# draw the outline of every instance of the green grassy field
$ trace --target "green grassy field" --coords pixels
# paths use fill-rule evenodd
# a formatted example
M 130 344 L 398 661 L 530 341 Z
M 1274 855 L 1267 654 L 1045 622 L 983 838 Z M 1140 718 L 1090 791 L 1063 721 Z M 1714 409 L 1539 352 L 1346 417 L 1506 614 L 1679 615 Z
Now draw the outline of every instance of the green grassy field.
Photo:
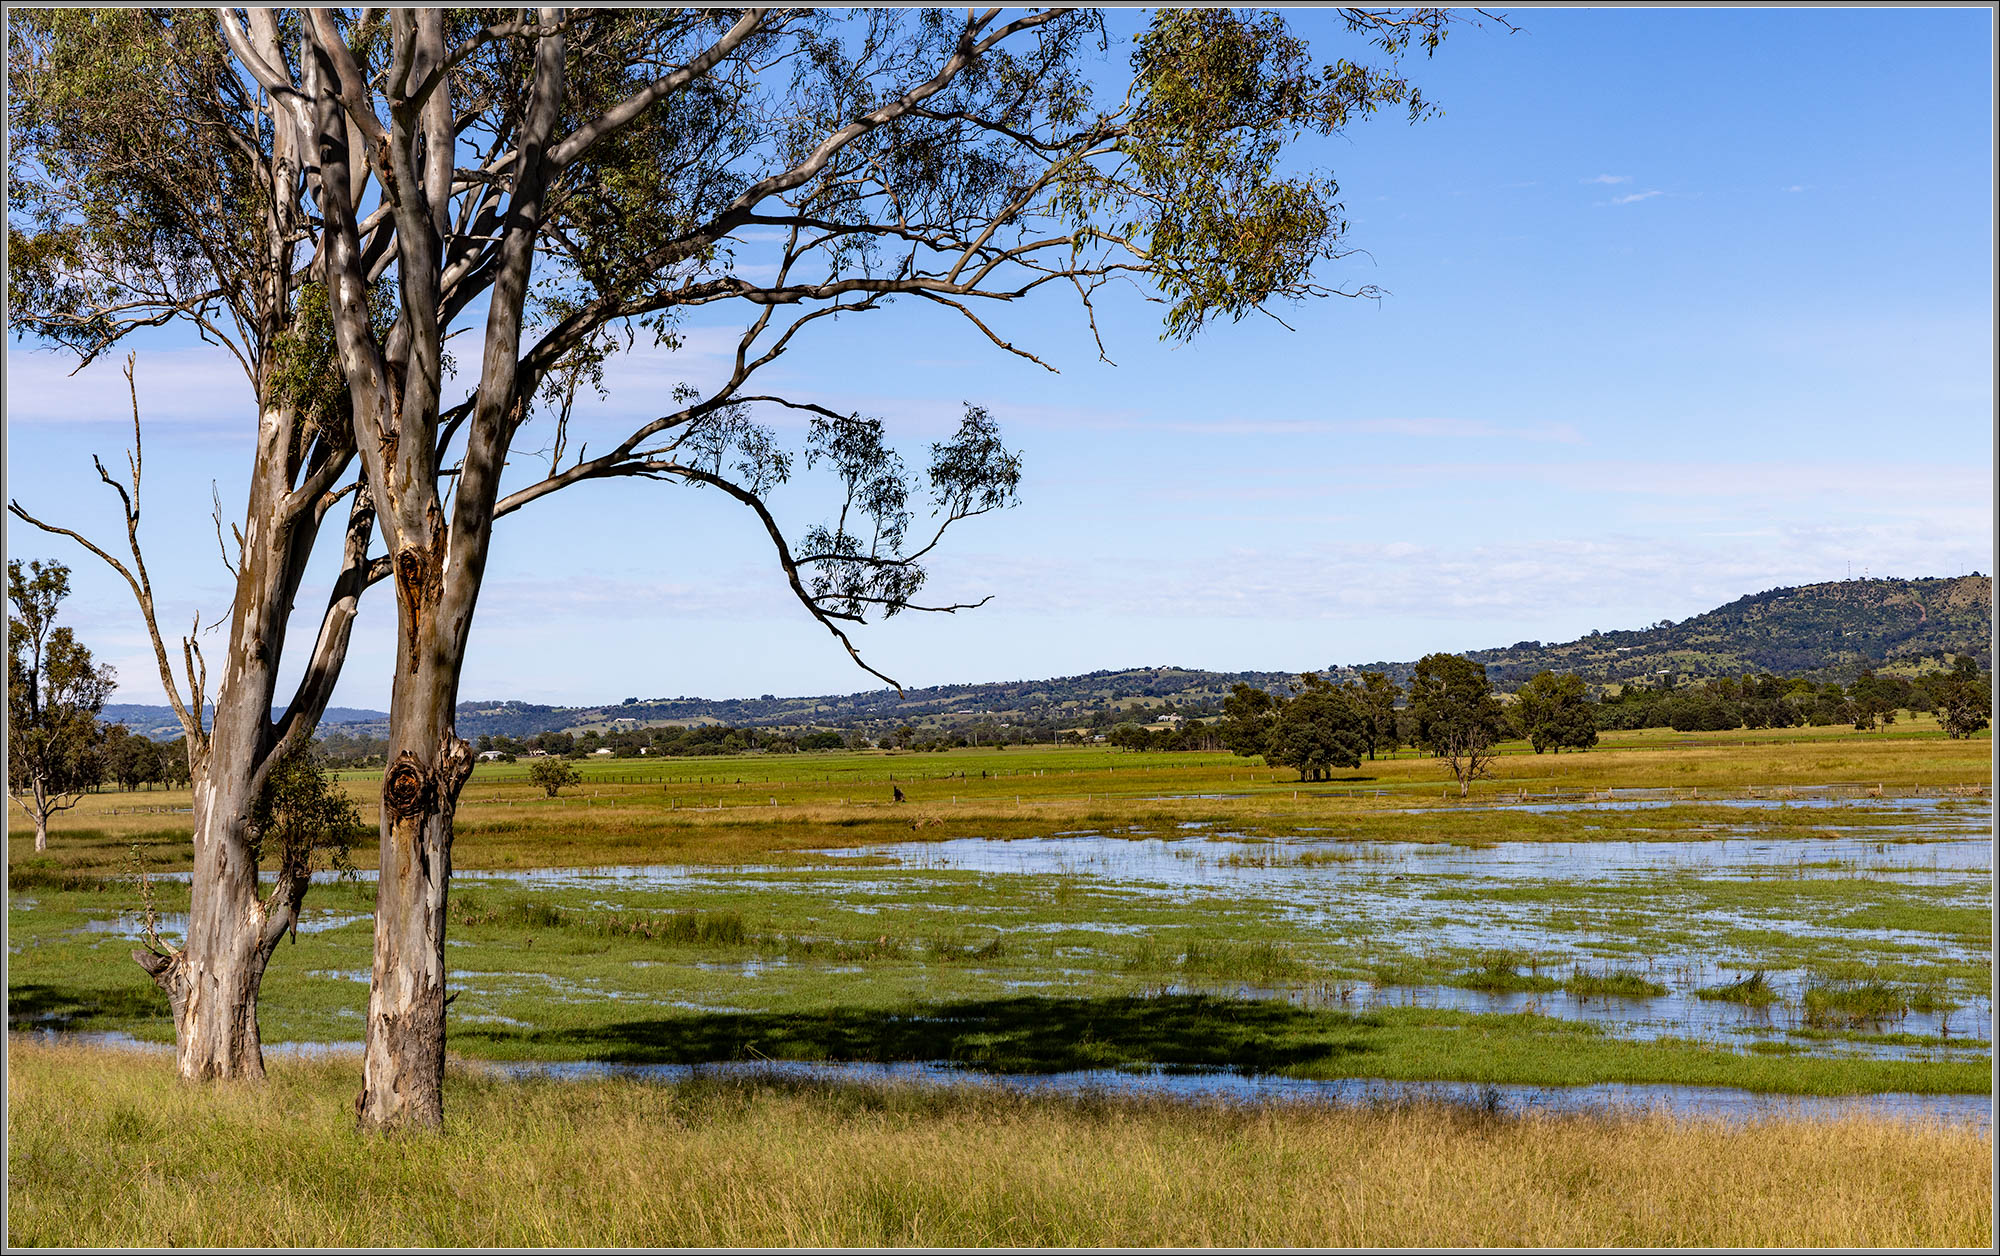
M 1348 821 L 1357 836 L 1426 840 L 1574 840 L 1595 820 L 1470 813 L 1449 819 L 1382 816 L 1415 805 L 1458 808 L 1457 789 L 1434 760 L 1406 750 L 1308 786 L 1258 760 L 1217 753 L 1129 753 L 1113 749 L 1044 747 L 923 753 L 881 751 L 581 761 L 584 783 L 551 800 L 526 781 L 527 763 L 479 765 L 460 800 L 454 866 L 467 869 L 589 866 L 597 863 L 759 863 L 805 849 L 858 846 L 905 838 L 1012 837 L 1108 826 L 1166 832 L 1192 822 L 1271 836 Z M 1727 795 L 1840 783 L 1896 793 L 1991 792 L 1990 739 L 1947 740 L 1925 716 L 1907 717 L 1888 729 L 1865 733 L 1832 728 L 1681 734 L 1663 730 L 1605 734 L 1601 747 L 1586 754 L 1535 755 L 1523 743 L 1504 746 L 1491 779 L 1474 783 L 1469 801 L 1478 804 L 1531 794 L 1653 787 L 1697 803 L 1701 791 Z M 186 790 L 93 794 L 59 821 L 50 867 L 114 873 L 127 869 L 134 842 L 157 870 L 187 868 Z M 342 773 L 368 824 L 375 823 L 379 771 Z M 376 854 L 364 843 L 355 861 L 371 868 Z M 10 842 L 10 868 L 32 856 Z M 898 786 L 910 801 L 890 802 Z

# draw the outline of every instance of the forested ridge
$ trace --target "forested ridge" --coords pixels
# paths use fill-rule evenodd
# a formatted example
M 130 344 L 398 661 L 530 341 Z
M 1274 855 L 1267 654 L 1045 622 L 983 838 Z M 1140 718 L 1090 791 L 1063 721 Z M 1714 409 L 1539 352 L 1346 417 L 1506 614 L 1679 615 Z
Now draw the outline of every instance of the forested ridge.
M 1661 621 L 1643 629 L 1597 632 L 1567 643 L 1524 642 L 1471 652 L 1466 656 L 1485 665 L 1497 691 L 1510 692 L 1542 670 L 1576 673 L 1593 687 L 1674 682 L 1765 672 L 1849 683 L 1865 666 L 1892 673 L 1943 665 L 1961 653 L 1990 668 L 1992 578 L 1977 574 L 1960 577 L 1860 579 L 1766 590 L 1679 622 Z M 721 724 L 740 728 L 838 726 L 880 722 L 954 723 L 979 719 L 1078 726 L 1115 706 L 1173 706 L 1195 712 L 1218 706 L 1236 683 L 1283 691 L 1296 681 L 1294 673 L 1270 671 L 1223 672 L 1159 665 L 1038 680 L 964 684 L 834 695 L 719 699 L 681 696 L 572 707 L 496 700 L 461 702 L 457 719 L 463 735 L 524 738 L 545 731 L 643 726 Z M 137 731 L 170 736 L 179 730 L 168 707 L 106 706 L 105 719 L 122 721 Z M 380 713 L 334 709 L 323 729 L 353 736 L 381 736 L 387 721 Z M 1406 685 L 1414 660 L 1333 666 L 1328 674 L 1344 681 L 1372 669 Z

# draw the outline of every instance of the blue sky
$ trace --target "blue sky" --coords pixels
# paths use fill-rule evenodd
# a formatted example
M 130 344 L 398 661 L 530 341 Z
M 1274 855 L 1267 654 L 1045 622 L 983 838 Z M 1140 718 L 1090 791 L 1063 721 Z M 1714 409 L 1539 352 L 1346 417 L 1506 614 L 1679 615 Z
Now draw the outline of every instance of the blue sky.
M 1186 347 L 1158 341 L 1158 307 L 1115 298 L 1103 312 L 1111 366 L 1100 363 L 1072 299 L 1000 312 L 995 329 L 1061 368 L 1054 376 L 907 307 L 856 320 L 789 355 L 774 383 L 828 405 L 882 415 L 915 464 L 969 401 L 989 407 L 1027 458 L 1021 506 L 965 525 L 932 577 L 937 595 L 993 602 L 967 615 L 902 617 L 857 637 L 871 663 L 908 684 L 1015 679 L 1140 664 L 1298 669 L 1574 635 L 1685 616 L 1766 587 L 1856 576 L 1992 571 L 1992 16 L 1987 10 L 1518 10 L 1519 33 L 1461 31 L 1414 74 L 1446 113 L 1414 127 L 1383 117 L 1305 152 L 1340 178 L 1357 255 L 1326 276 L 1387 289 L 1380 302 L 1332 300 L 1214 328 Z M 645 696 L 842 692 L 874 685 L 790 599 L 753 520 L 710 493 L 635 483 L 578 487 L 500 524 L 462 695 L 573 703 Z M 180 335 L 136 342 L 147 434 L 149 556 L 168 626 L 226 616 L 229 589 L 208 515 L 211 479 L 234 518 L 250 453 L 251 405 L 235 367 Z M 121 455 L 129 430 L 116 362 L 65 379 L 66 362 L 8 343 L 9 493 L 111 542 L 116 518 L 88 454 Z M 61 558 L 76 570 L 69 620 L 121 673 L 120 701 L 161 700 L 151 657 L 124 586 L 74 547 L 9 524 L 10 555 Z M 674 381 L 710 378 L 731 327 L 693 326 L 685 351 L 618 362 L 593 425 L 651 416 Z M 381 589 L 370 598 L 336 702 L 386 706 L 394 610 Z M 826 499 L 801 482 L 776 499 L 794 533 L 819 517 Z M 1291 15 L 1324 56 L 1348 46 L 1329 14 Z

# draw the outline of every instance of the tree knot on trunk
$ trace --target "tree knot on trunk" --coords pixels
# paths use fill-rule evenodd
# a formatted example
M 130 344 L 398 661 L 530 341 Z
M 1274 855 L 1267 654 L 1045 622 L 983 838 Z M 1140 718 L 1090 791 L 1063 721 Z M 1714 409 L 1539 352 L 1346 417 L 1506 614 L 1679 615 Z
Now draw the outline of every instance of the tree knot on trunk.
M 408 666 L 411 675 L 417 674 L 420 668 L 425 610 L 436 602 L 442 591 L 442 575 L 435 546 L 412 546 L 404 546 L 396 553 L 394 563 L 398 599 L 406 613 Z
M 434 774 L 439 802 L 444 809 L 453 810 L 462 787 L 471 774 L 475 760 L 472 745 L 460 738 L 448 736 L 444 742 Z
M 393 819 L 400 820 L 425 813 L 436 794 L 432 774 L 415 754 L 404 751 L 386 774 L 382 794 L 384 804 Z

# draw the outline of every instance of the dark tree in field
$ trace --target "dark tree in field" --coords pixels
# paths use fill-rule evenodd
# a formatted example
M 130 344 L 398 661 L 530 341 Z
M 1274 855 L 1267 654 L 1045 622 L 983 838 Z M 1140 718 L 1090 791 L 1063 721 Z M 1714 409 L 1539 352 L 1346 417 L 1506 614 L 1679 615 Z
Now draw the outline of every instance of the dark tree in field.
M 1597 720 L 1583 680 L 1573 672 L 1560 675 L 1545 669 L 1518 688 L 1510 716 L 1538 755 L 1550 749 L 1558 753 L 1565 748 L 1583 750 L 1595 745 L 1598 739 Z
M 1281 705 L 1272 694 L 1245 683 L 1237 682 L 1223 702 L 1223 717 L 1218 727 L 1221 740 L 1233 753 L 1245 757 L 1256 757 L 1264 754 Z
M 1296 769 L 1302 781 L 1324 781 L 1333 767 L 1357 767 L 1368 747 L 1368 715 L 1354 691 L 1335 685 L 1320 675 L 1307 673 L 1300 677 L 1301 692 L 1281 702 L 1264 741 L 1264 757 L 1270 764 Z
M 1989 725 L 1992 702 L 1990 678 L 1981 675 L 1978 665 L 1970 656 L 1955 657 L 1951 671 L 1928 673 L 1920 679 L 1930 695 L 1938 722 L 1949 738 L 1958 739 L 1969 738 Z
M 876 420 L 768 391 L 759 373 L 807 336 L 863 331 L 896 301 L 967 325 L 1001 351 L 1043 362 L 998 333 L 981 312 L 1041 292 L 1072 294 L 1087 318 L 1104 283 L 1128 278 L 1161 303 L 1171 337 L 1291 299 L 1337 294 L 1314 270 L 1347 251 L 1334 181 L 1283 166 L 1292 143 L 1394 106 L 1425 112 L 1397 59 L 1436 46 L 1453 14 L 1345 10 L 1345 22 L 1384 62 L 1318 65 L 1277 16 L 1217 10 L 1162 11 L 1136 39 L 1128 88 L 1096 100 L 1085 73 L 1105 31 L 1090 10 L 543 10 L 181 11 L 46 16 L 9 50 L 19 99 L 34 105 L 16 148 L 42 164 L 25 202 L 30 264 L 19 287 L 34 331 L 95 353 L 134 326 L 186 317 L 221 339 L 226 320 L 260 403 L 260 455 L 241 550 L 238 602 L 214 737 L 231 729 L 229 815 L 236 815 L 296 725 L 309 732 L 345 651 L 347 600 L 372 581 L 390 580 L 399 612 L 389 760 L 382 784 L 381 875 L 360 1116 L 366 1126 L 439 1123 L 445 1010 L 443 937 L 453 814 L 472 756 L 454 729 L 456 690 L 496 519 L 585 480 L 640 477 L 723 494 L 761 526 L 793 594 L 852 653 L 844 626 L 907 609 L 953 611 L 968 602 L 919 602 L 927 559 L 953 524 L 1011 503 L 1021 464 L 977 405 L 912 475 Z M 664 412 L 586 450 L 580 438 L 607 358 L 639 342 L 675 348 L 686 316 L 705 307 L 742 310 L 742 333 L 723 377 L 677 390 Z M 350 550 L 300 695 L 275 729 L 264 714 L 298 568 L 326 511 L 351 492 Z M 771 513 L 771 490 L 807 472 L 829 483 L 829 517 L 794 538 Z M 809 416 L 804 443 L 788 448 L 758 418 L 776 407 Z M 547 472 L 524 482 L 521 432 L 538 423 Z M 203 774 L 215 778 L 219 753 L 184 716 Z
M 1878 723 L 1885 726 L 1895 724 L 1895 714 L 1902 694 L 1899 686 L 1876 675 L 1872 668 L 1863 668 L 1849 691 L 1849 701 L 1855 715 L 1857 728 L 1871 728 Z
M 1380 750 L 1393 750 L 1399 743 L 1396 703 L 1401 697 L 1401 690 L 1385 673 L 1378 671 L 1364 671 L 1355 692 L 1365 715 L 1368 756 L 1372 760 Z
M 128 792 L 161 780 L 163 775 L 160 746 L 149 738 L 132 733 L 123 724 L 113 724 L 104 729 L 103 761 L 106 774 Z
M 1465 798 L 1472 780 L 1489 775 L 1495 744 L 1506 734 L 1505 714 L 1491 692 L 1484 665 L 1454 654 L 1433 653 L 1417 661 L 1411 683 L 1409 705 L 1415 721 L 1417 739 L 1436 757 L 1445 761 Z
M 11 799 L 34 821 L 36 851 L 46 851 L 50 817 L 73 806 L 102 780 L 104 735 L 95 719 L 114 687 L 113 669 L 95 665 L 90 650 L 77 641 L 71 627 L 54 625 L 59 607 L 69 591 L 69 569 L 60 563 L 8 561 L 8 788 Z
M 544 789 L 547 797 L 557 797 L 561 788 L 580 784 L 583 778 L 576 768 L 565 759 L 550 756 L 536 760 L 529 768 L 529 780 L 536 786 Z

